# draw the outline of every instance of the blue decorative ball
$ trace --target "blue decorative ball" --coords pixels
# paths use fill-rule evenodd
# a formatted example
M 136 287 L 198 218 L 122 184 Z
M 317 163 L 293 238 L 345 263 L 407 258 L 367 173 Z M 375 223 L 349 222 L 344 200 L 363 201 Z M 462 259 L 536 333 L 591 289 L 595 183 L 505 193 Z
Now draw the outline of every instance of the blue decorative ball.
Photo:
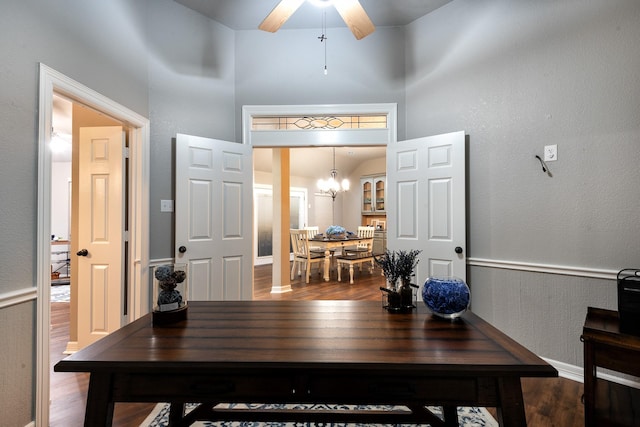
M 445 318 L 452 319 L 456 318 L 463 314 L 468 308 L 470 303 L 470 291 L 468 286 L 462 279 L 455 277 L 431 277 L 426 280 L 422 289 L 422 297 L 425 304 L 432 312 L 434 315 Z

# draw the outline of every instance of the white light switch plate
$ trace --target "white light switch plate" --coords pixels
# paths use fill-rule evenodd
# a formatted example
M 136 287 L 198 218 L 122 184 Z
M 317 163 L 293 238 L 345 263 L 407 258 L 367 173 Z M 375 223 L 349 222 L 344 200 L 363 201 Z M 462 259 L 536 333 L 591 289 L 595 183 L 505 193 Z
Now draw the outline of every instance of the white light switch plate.
M 557 144 L 555 145 L 548 145 L 544 147 L 544 161 L 556 161 L 558 156 L 557 149 Z
M 161 200 L 161 212 L 173 212 L 174 208 L 173 205 L 173 200 Z

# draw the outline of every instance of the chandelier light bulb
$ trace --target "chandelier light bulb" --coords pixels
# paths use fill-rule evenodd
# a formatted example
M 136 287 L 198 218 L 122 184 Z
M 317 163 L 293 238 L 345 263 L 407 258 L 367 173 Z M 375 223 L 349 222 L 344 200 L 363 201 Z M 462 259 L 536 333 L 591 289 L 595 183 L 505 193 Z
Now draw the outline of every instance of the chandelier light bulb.
M 320 179 L 316 182 L 319 190 L 324 193 L 330 194 L 334 201 L 337 193 L 342 192 L 348 191 L 350 187 L 349 181 L 345 178 L 340 182 L 337 178 L 338 172 L 335 166 L 335 148 L 333 148 L 333 168 L 330 172 L 330 177 L 327 179 Z

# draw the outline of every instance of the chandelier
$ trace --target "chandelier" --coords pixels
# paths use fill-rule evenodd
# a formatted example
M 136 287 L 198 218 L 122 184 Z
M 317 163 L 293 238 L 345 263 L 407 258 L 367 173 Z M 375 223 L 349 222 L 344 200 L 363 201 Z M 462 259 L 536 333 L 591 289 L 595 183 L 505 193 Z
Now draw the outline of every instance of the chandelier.
M 333 167 L 330 172 L 330 176 L 329 179 L 319 179 L 317 183 L 319 190 L 323 193 L 330 194 L 334 202 L 337 193 L 341 192 L 348 191 L 350 187 L 350 183 L 347 179 L 343 179 L 340 183 L 337 178 L 338 173 L 336 168 L 335 159 L 335 146 L 333 149 Z

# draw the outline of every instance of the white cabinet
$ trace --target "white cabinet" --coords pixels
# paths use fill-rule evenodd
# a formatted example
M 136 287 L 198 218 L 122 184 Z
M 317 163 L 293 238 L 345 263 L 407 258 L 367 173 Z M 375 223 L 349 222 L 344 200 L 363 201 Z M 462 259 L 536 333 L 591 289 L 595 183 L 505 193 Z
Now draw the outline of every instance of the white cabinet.
M 385 200 L 386 180 L 386 176 L 382 175 L 380 176 L 374 176 L 362 177 L 360 180 L 361 202 L 361 210 L 362 214 L 385 214 Z

